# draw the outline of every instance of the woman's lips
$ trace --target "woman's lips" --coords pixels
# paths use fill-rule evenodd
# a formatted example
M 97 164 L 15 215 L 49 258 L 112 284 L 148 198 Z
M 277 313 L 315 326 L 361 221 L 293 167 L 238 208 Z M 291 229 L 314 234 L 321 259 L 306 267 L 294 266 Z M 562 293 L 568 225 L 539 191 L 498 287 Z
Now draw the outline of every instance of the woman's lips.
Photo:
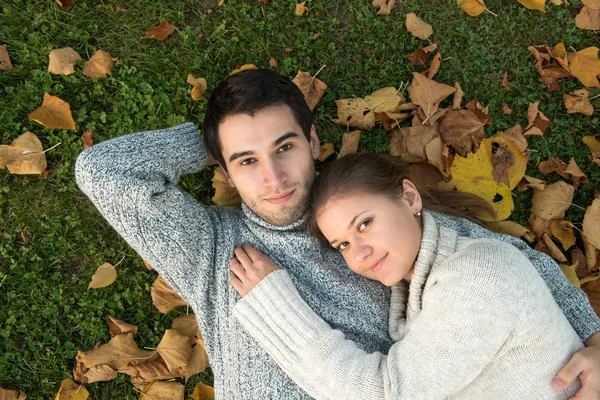
M 387 258 L 387 254 L 381 258 L 376 262 L 369 267 L 369 268 L 372 272 L 376 272 L 380 270 L 382 267 L 386 258 Z
M 290 200 L 295 190 L 279 195 L 273 196 L 269 198 L 266 199 L 266 201 L 272 204 L 276 205 L 285 203 Z

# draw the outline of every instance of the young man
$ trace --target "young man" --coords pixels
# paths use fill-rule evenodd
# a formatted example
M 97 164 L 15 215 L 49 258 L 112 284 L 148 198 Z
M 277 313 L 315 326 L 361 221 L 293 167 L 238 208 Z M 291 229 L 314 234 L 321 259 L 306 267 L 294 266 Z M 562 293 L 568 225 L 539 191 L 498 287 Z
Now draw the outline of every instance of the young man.
M 148 261 L 191 306 L 196 314 L 214 374 L 216 399 L 302 399 L 310 397 L 295 385 L 233 317 L 232 309 L 240 297 L 230 284 L 230 260 L 235 246 L 247 243 L 262 251 L 290 274 L 301 295 L 318 314 L 365 350 L 387 352 L 392 342 L 388 335 L 389 291 L 342 266 L 343 260 L 335 250 L 321 247 L 305 231 L 303 217 L 307 206 L 309 189 L 314 180 L 314 161 L 319 153 L 319 142 L 312 121 L 312 114 L 301 93 L 290 80 L 268 70 L 250 70 L 228 77 L 211 95 L 204 124 L 204 142 L 191 124 L 123 136 L 96 145 L 81 153 L 76 164 L 77 183 L 112 226 L 144 259 Z M 584 341 L 600 330 L 600 321 L 591 309 L 585 295 L 566 280 L 554 262 L 549 257 L 529 249 L 522 241 L 503 235 L 503 240 L 514 243 L 531 259 L 547 282 L 561 308 Z M 224 170 L 229 184 L 236 187 L 244 201 L 241 209 L 202 206 L 176 186 L 181 175 L 199 171 L 208 161 L 204 143 Z M 471 223 L 445 217 L 440 223 L 454 227 L 467 236 L 480 237 L 494 234 Z M 593 354 L 577 358 L 586 366 L 591 363 L 600 364 L 595 348 L 589 348 Z M 584 369 L 589 376 L 596 376 L 600 367 Z M 577 375 L 584 367 L 577 365 L 570 375 Z

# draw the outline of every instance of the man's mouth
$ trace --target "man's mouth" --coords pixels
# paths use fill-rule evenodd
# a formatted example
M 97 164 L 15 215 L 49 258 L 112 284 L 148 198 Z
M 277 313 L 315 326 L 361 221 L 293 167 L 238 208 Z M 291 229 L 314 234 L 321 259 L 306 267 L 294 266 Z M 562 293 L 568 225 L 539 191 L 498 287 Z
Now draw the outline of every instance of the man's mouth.
M 372 264 L 371 265 L 369 268 L 372 272 L 376 272 L 380 270 L 382 267 L 387 257 L 387 254 Z
M 289 201 L 293 195 L 295 191 L 295 189 L 281 194 L 278 194 L 265 199 L 268 202 L 275 205 L 283 204 Z

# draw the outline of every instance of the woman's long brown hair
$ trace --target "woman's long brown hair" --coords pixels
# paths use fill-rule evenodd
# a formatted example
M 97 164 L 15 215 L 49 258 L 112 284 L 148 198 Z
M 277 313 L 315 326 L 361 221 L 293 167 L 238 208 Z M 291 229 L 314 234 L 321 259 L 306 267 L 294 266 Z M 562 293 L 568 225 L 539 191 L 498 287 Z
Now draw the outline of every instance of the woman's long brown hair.
M 318 227 L 317 220 L 318 215 L 322 209 L 330 200 L 343 198 L 351 195 L 364 193 L 385 195 L 394 200 L 400 199 L 403 194 L 403 181 L 408 178 L 416 187 L 421 195 L 424 210 L 425 209 L 464 218 L 480 224 L 476 216 L 486 213 L 492 216 L 496 216 L 495 209 L 484 200 L 472 194 L 448 190 L 444 191 L 425 187 L 409 177 L 408 164 L 394 161 L 381 155 L 370 152 L 361 152 L 347 155 L 331 163 L 319 174 L 311 191 L 311 202 L 308 213 L 307 226 L 308 232 L 324 244 L 328 242 Z

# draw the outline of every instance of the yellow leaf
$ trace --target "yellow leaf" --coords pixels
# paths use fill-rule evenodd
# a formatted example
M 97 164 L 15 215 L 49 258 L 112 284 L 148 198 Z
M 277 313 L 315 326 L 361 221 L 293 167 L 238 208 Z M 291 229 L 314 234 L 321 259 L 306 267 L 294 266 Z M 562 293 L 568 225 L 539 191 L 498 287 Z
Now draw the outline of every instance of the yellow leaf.
M 583 84 L 587 87 L 600 87 L 600 83 L 597 77 L 600 73 L 600 61 L 598 58 L 598 48 L 594 47 L 590 47 L 579 51 L 575 54 L 570 64 L 570 73 L 574 76 Z
M 562 246 L 565 251 L 567 250 L 575 244 L 576 240 L 572 228 L 571 230 L 572 225 L 569 221 L 554 220 L 550 226 L 552 234 L 555 238 L 559 240 Z
M 347 99 L 335 100 L 338 110 L 338 118 L 333 120 L 333 122 L 340 126 L 349 127 L 354 127 L 363 130 L 369 130 L 373 128 L 375 124 L 375 115 L 365 100 L 361 98 L 351 98 Z
M 144 39 L 153 38 L 160 41 L 164 41 L 167 37 L 174 33 L 174 26 L 170 25 L 166 20 L 162 20 L 159 26 L 154 27 L 149 30 L 145 33 Z
M 71 48 L 67 47 L 68 48 L 55 49 L 50 51 L 49 56 L 49 60 L 48 71 L 55 74 L 60 75 L 69 75 L 74 73 L 74 67 L 77 61 L 80 61 L 81 59 L 80 55 Z
M 478 16 L 486 10 L 486 6 L 482 0 L 456 0 L 461 9 L 471 16 Z
M 580 287 L 581 285 L 579 278 L 577 277 L 576 270 L 577 265 L 572 265 L 564 264 L 560 264 L 561 269 L 570 282 L 577 287 Z
M 154 306 L 162 313 L 166 313 L 180 306 L 186 306 L 188 303 L 179 296 L 167 283 L 162 276 L 159 275 L 151 287 L 151 295 Z
M 144 389 L 140 395 L 139 400 L 183 400 L 185 393 L 185 386 L 177 382 L 158 381 L 151 383 Z
M 301 90 L 310 109 L 313 110 L 323 95 L 328 86 L 322 81 L 309 73 L 298 70 L 297 74 L 292 81 Z
M 93 79 L 102 78 L 111 75 L 111 72 L 114 66 L 114 61 L 112 57 L 108 52 L 101 50 L 97 50 L 91 58 L 85 64 L 81 73 L 85 76 Z
M 335 152 L 334 145 L 331 143 L 326 143 L 320 146 L 320 153 L 318 159 L 318 160 L 322 162 L 324 161 Z
M 414 13 L 409 13 L 406 17 L 406 29 L 416 37 L 423 40 L 427 40 L 432 33 L 433 33 L 433 29 L 431 25 L 425 22 L 421 19 Z
M 308 13 L 308 9 L 305 5 L 306 1 L 303 1 L 303 2 L 296 4 L 295 10 L 295 14 L 298 16 L 301 16 Z
M 364 100 L 372 110 L 372 111 L 376 113 L 389 112 L 395 110 L 400 103 L 401 99 L 396 88 L 392 87 L 388 87 L 377 90 L 364 98 Z
M 212 180 L 212 185 L 215 190 L 215 194 L 212 198 L 212 201 L 217 205 L 223 207 L 239 207 L 241 204 L 241 198 L 236 188 L 230 186 L 228 182 L 220 168 L 216 168 Z
M 589 147 L 591 152 L 600 151 L 600 141 L 599 141 L 593 136 L 583 136 L 582 141 Z
M 88 288 L 96 289 L 108 286 L 114 282 L 117 277 L 117 273 L 115 267 L 109 263 L 105 263 L 98 267 L 98 268 L 94 274 Z
M 245 64 L 240 67 L 241 68 L 235 69 L 229 74 L 230 76 L 236 74 L 245 70 L 256 69 L 258 68 L 253 64 Z
M 30 132 L 25 132 L 14 140 L 10 145 L 0 145 L 0 169 L 8 168 L 11 174 L 42 174 L 46 169 L 47 165 L 44 150 L 40 141 L 37 136 Z
M 587 207 L 583 222 L 583 234 L 585 238 L 591 245 L 597 249 L 600 249 L 600 199 L 594 199 L 591 205 Z
M 70 379 L 64 379 L 61 383 L 61 385 L 56 397 L 55 400 L 85 400 L 89 397 L 89 393 L 84 386 L 76 383 Z
M 6 44 L 0 46 L 0 71 L 5 70 L 13 70 L 13 68 L 9 55 Z
M 18 393 L 17 391 L 0 388 L 0 400 L 25 400 L 28 396 L 23 392 Z
M 212 387 L 199 382 L 191 396 L 194 400 L 214 400 L 214 388 Z
M 28 117 L 37 122 L 50 129 L 64 129 L 75 130 L 76 128 L 75 121 L 73 120 L 69 104 L 58 97 L 45 93 L 42 106 L 30 113 Z
M 207 89 L 207 83 L 206 79 L 202 78 L 196 78 L 190 73 L 187 78 L 187 83 L 193 86 L 193 88 L 191 91 L 191 96 L 193 100 L 198 101 L 202 99 L 204 91 Z
M 538 10 L 542 12 L 545 12 L 545 0 L 517 0 L 518 2 L 524 6 L 529 9 L 533 9 Z
M 535 238 L 534 233 L 526 227 L 512 221 L 501 221 L 499 222 L 490 222 L 486 224 L 490 229 L 496 232 L 510 235 L 518 238 L 522 238 L 528 241 L 528 242 L 532 242 Z

